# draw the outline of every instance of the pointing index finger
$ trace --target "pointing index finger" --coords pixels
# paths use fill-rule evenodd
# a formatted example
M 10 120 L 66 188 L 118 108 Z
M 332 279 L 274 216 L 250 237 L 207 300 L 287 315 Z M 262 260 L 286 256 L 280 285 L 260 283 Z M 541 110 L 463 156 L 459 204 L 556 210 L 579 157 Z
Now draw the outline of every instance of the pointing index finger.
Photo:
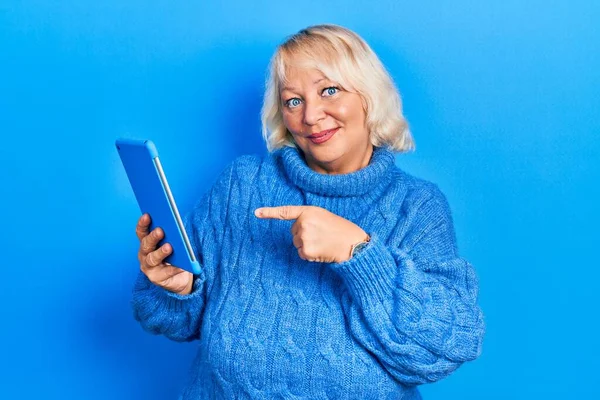
M 256 217 L 263 219 L 271 219 L 290 220 L 294 220 L 300 217 L 302 213 L 306 208 L 306 206 L 294 206 L 286 205 L 288 206 L 270 207 L 262 207 L 255 210 Z

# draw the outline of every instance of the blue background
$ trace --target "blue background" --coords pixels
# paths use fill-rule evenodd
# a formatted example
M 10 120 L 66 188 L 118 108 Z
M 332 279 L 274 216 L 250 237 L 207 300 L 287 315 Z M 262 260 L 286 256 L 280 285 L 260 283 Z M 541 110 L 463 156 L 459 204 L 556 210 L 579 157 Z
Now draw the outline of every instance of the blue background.
M 266 67 L 275 46 L 287 36 L 308 25 L 329 22 L 347 26 L 364 37 L 384 61 L 400 89 L 417 146 L 416 153 L 398 156 L 398 166 L 439 184 L 452 205 L 461 253 L 476 266 L 480 280 L 480 302 L 486 316 L 487 330 L 482 357 L 445 380 L 422 388 L 426 399 L 463 399 L 600 398 L 597 380 L 599 244 L 600 118 L 600 3 L 592 1 L 397 1 L 269 2 L 255 1 L 191 2 L 106 0 L 62 2 L 0 0 L 0 81 L 1 261 L 0 398 L 168 399 L 177 397 L 195 351 L 194 344 L 179 344 L 143 332 L 133 319 L 128 300 L 137 268 L 135 226 L 139 211 L 113 143 L 117 136 L 154 139 L 181 210 L 185 212 L 209 186 L 217 173 L 237 155 L 265 152 L 260 133 L 259 113 Z

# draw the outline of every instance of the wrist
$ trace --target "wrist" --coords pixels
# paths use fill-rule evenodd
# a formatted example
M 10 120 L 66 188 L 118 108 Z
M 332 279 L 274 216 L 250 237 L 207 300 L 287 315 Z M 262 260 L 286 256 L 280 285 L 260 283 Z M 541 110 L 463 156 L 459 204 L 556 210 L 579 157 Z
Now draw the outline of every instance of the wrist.
M 186 286 L 182 291 L 176 293 L 183 296 L 184 295 L 188 295 L 192 293 L 193 289 L 194 280 L 194 276 L 192 275 L 190 279 L 190 280 Z
M 351 246 L 350 252 L 349 259 L 351 259 L 357 254 L 363 250 L 367 246 L 371 239 L 369 235 L 365 233 L 365 237 L 361 240 L 355 243 Z
M 340 263 L 350 260 L 357 252 L 357 248 L 359 252 L 370 240 L 370 236 L 365 232 L 361 230 L 361 233 L 354 235 L 351 239 L 347 240 L 340 250 L 340 255 L 337 262 Z

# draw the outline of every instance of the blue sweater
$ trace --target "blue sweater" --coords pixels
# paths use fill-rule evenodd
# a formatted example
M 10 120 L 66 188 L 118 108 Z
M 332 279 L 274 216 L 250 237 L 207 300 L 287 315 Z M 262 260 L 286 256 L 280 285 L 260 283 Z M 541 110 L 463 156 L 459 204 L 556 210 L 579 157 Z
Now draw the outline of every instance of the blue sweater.
M 472 266 L 457 254 L 455 235 L 447 200 L 434 184 L 412 177 L 395 166 L 393 152 L 377 147 L 367 168 L 347 175 L 324 175 L 311 171 L 296 148 L 285 147 L 264 158 L 244 155 L 224 171 L 211 189 L 186 218 L 186 226 L 204 272 L 195 279 L 192 293 L 183 297 L 155 286 L 141 272 L 133 293 L 134 314 L 145 330 L 179 341 L 198 340 L 198 351 L 182 399 L 420 399 L 416 385 L 441 379 L 480 354 L 484 327 L 482 314 L 477 304 L 478 282 Z M 301 259 L 292 243 L 291 221 L 257 219 L 253 213 L 258 206 L 309 205 L 322 207 L 357 224 L 373 238 L 369 245 L 348 261 L 339 264 L 313 263 Z

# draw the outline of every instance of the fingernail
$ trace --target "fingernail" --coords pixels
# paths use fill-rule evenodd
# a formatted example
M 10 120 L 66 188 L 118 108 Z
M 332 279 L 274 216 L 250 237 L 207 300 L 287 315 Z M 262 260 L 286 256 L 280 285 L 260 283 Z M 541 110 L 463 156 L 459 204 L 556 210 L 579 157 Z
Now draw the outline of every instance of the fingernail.
M 257 217 L 261 217 L 262 215 L 262 211 L 259 207 L 259 209 L 256 209 L 255 212 L 255 216 Z
M 168 253 L 170 249 L 168 245 L 164 245 L 166 246 L 163 246 L 163 251 L 164 253 Z

